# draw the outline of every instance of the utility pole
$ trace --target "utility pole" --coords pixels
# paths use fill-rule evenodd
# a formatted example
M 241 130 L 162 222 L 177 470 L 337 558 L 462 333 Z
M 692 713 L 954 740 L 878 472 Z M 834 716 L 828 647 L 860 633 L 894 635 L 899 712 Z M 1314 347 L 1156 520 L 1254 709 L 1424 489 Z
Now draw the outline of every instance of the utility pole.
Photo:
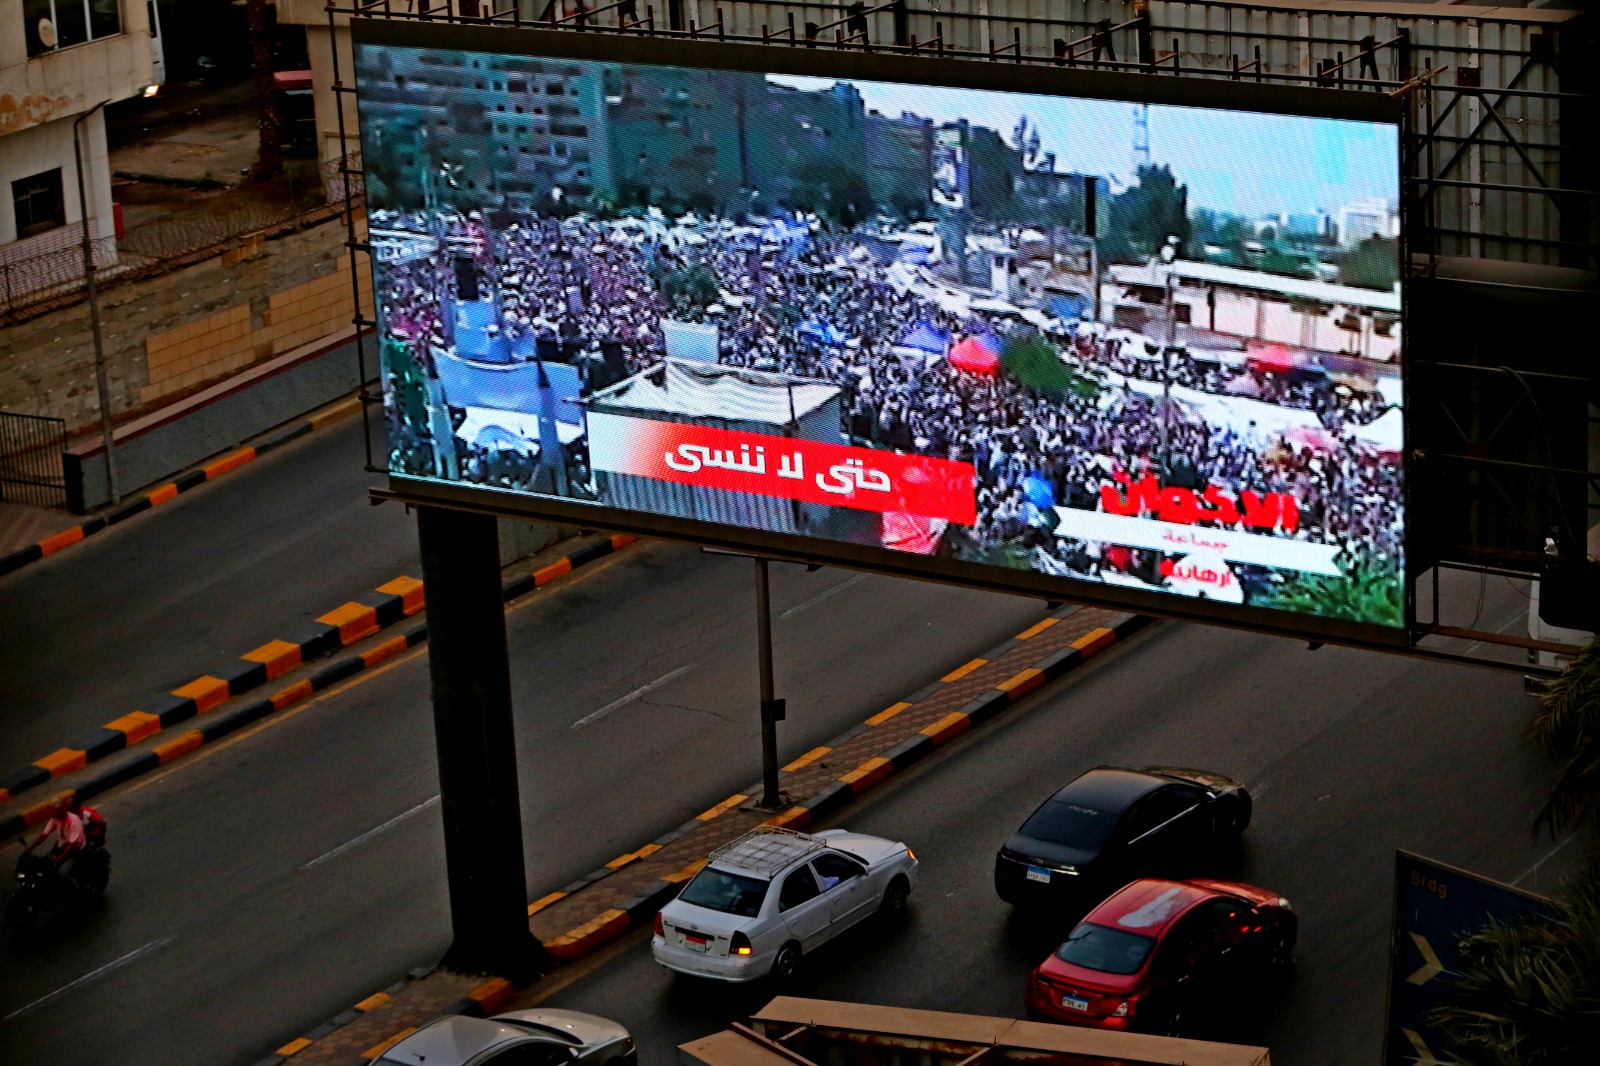
M 92 244 L 89 232 L 89 214 L 86 190 L 85 163 L 80 134 L 82 124 L 111 101 L 103 100 L 75 119 L 73 126 L 75 165 L 80 212 L 81 247 L 95 356 L 95 367 L 109 501 L 114 507 L 120 503 L 120 494 L 115 471 L 112 411 L 98 305 Z

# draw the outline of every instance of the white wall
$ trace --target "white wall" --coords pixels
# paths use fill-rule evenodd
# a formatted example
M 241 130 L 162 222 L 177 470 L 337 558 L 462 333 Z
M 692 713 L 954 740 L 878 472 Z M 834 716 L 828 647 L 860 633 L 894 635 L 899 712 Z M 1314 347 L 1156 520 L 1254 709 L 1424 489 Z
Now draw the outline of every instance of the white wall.
M 42 125 L 27 128 L 0 139 L 0 247 L 17 240 L 14 213 L 11 202 L 10 182 L 55 168 L 61 167 L 65 215 L 68 227 L 76 227 L 81 219 L 77 189 L 77 171 L 74 159 L 73 118 L 60 118 Z M 102 110 L 84 122 L 80 136 L 87 163 L 86 200 L 98 234 L 109 235 L 114 231 L 109 163 Z
M 152 80 L 152 71 L 147 8 L 144 0 L 122 0 L 122 34 L 28 58 L 23 30 L 23 0 L 0 0 L 0 137 L 14 136 L 17 131 L 78 114 L 102 100 L 119 101 L 139 94 Z M 0 155 L 10 151 L 6 140 L 0 140 Z

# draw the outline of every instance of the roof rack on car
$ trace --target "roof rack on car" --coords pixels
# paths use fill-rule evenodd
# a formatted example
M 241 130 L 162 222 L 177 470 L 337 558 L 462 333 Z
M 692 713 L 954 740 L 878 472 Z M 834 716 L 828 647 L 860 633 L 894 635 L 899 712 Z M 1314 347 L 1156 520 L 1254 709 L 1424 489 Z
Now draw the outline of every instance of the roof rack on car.
M 797 859 L 826 846 L 826 842 L 808 834 L 776 826 L 760 825 L 743 835 L 711 852 L 708 861 L 767 875 L 773 875 Z

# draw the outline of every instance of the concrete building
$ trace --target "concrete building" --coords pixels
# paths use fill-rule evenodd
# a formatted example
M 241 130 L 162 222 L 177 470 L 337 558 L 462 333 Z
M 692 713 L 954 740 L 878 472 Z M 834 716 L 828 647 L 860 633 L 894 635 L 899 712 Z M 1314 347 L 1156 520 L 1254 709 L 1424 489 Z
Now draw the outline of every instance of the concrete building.
M 1372 237 L 1392 237 L 1396 234 L 1395 212 L 1383 201 L 1371 201 L 1348 205 L 1337 212 L 1338 243 L 1347 248 L 1353 247 Z
M 142 0 L 0 0 L 0 302 L 81 279 L 80 213 L 74 145 L 74 122 L 99 104 L 131 98 L 158 81 L 148 20 L 149 6 Z M 110 267 L 115 261 L 115 228 L 103 109 L 81 123 L 79 139 L 85 159 L 85 196 L 97 265 Z
M 468 204 L 492 203 L 526 211 L 547 208 L 551 188 L 559 188 L 573 197 L 613 194 L 606 110 L 600 79 L 575 64 L 500 54 L 430 53 L 397 48 L 363 55 L 366 100 L 383 111 L 385 119 L 371 137 L 373 148 L 396 155 L 383 170 L 393 176 L 421 177 L 427 159 L 459 168 L 453 179 Z M 391 190 L 391 200 L 421 203 L 420 187 L 411 191 Z

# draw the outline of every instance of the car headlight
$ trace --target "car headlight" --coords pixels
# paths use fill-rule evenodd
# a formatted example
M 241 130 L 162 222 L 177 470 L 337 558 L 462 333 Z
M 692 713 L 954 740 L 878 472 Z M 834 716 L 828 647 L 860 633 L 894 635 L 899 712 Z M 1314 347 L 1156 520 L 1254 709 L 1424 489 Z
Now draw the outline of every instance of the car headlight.
M 1275 902 L 1276 906 L 1287 911 L 1292 911 L 1293 909 L 1289 900 L 1286 898 L 1279 896 Z

